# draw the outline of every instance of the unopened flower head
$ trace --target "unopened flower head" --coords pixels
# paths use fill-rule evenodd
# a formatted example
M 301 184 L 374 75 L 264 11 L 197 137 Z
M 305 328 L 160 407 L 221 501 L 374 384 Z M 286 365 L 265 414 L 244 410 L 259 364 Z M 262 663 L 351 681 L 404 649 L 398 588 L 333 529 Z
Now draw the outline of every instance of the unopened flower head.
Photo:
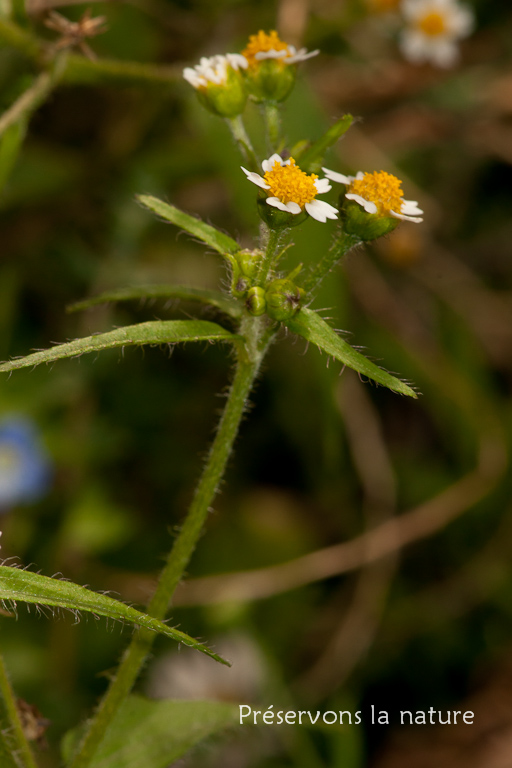
M 345 218 L 345 227 L 348 232 L 359 236 L 364 240 L 372 240 L 391 231 L 398 225 L 398 219 L 418 223 L 422 221 L 421 215 L 423 211 L 419 208 L 416 201 L 404 200 L 400 179 L 384 171 L 369 173 L 358 172 L 355 177 L 344 175 L 324 168 L 327 179 L 347 185 L 345 200 L 350 202 L 344 204 Z
M 456 0 L 403 0 L 402 10 L 406 23 L 406 27 L 403 31 L 400 42 L 401 49 L 406 58 L 415 63 L 429 62 L 440 67 L 450 67 L 457 61 L 459 54 L 457 43 L 461 39 L 469 35 L 474 27 L 474 18 L 470 9 Z
M 258 100 L 281 101 L 288 96 L 295 82 L 295 66 L 291 66 L 317 55 L 319 50 L 308 52 L 304 47 L 299 50 L 281 40 L 277 32 L 273 29 L 268 33 L 261 30 L 256 34 L 250 36 L 248 44 L 242 53 L 249 66 L 245 73 L 249 88 L 254 98 Z
M 305 211 L 316 220 L 324 223 L 328 219 L 337 219 L 337 209 L 324 201 L 317 200 L 316 196 L 330 190 L 331 186 L 326 178 L 321 179 L 315 174 L 308 174 L 300 169 L 293 158 L 283 160 L 277 153 L 262 162 L 263 175 L 242 168 L 248 179 L 267 192 L 266 203 L 274 208 L 292 215 L 296 215 Z
M 188 67 L 183 70 L 183 77 L 195 88 L 202 103 L 211 111 L 218 115 L 225 117 L 234 117 L 241 114 L 245 106 L 247 94 L 240 70 L 248 68 L 248 63 L 244 56 L 237 54 L 227 54 L 201 58 L 199 64 L 194 67 Z

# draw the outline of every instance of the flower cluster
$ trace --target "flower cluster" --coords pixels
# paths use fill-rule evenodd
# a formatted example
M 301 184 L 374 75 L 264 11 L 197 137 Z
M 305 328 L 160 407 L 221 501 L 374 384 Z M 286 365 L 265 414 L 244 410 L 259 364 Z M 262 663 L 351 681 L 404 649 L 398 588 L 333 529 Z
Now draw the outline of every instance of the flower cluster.
M 474 18 L 470 9 L 458 0 L 367 0 L 370 10 L 376 12 L 397 12 L 405 23 L 400 34 L 400 48 L 405 57 L 410 61 L 417 64 L 429 62 L 436 66 L 447 68 L 454 65 L 459 58 L 458 42 L 470 34 L 474 26 Z
M 320 280 L 347 249 L 359 243 L 373 240 L 392 231 L 401 220 L 416 223 L 423 221 L 417 202 L 404 199 L 400 180 L 386 171 L 359 173 L 351 177 L 323 167 L 323 177 L 318 172 L 325 150 L 336 142 L 351 125 L 353 118 L 348 114 L 335 123 L 320 140 L 313 144 L 301 142 L 290 153 L 286 148 L 286 139 L 280 130 L 279 103 L 286 98 L 294 84 L 297 64 L 317 55 L 318 51 L 299 50 L 280 39 L 276 31 L 261 31 L 251 37 L 242 52 L 202 58 L 197 66 L 184 69 L 183 76 L 195 89 L 200 100 L 213 113 L 225 117 L 245 159 L 241 169 L 248 180 L 258 188 L 257 209 L 264 223 L 260 247 L 250 250 L 233 251 L 225 255 L 231 266 L 231 294 L 244 302 L 245 312 L 254 317 L 265 316 L 276 322 L 289 322 L 301 309 L 301 304 L 311 286 Z M 299 265 L 286 275 L 276 270 L 288 246 L 291 229 L 309 218 L 324 224 L 332 220 L 337 222 L 336 233 L 328 256 L 306 277 L 305 288 L 298 285 L 295 280 L 303 267 Z M 247 97 L 263 104 L 261 112 L 266 124 L 266 138 L 272 154 L 262 161 L 257 156 L 244 126 L 242 115 Z M 335 205 L 318 198 L 332 190 L 331 182 L 343 184 L 345 188 Z
M 281 102 L 289 95 L 295 82 L 296 64 L 317 55 L 319 51 L 308 52 L 305 48 L 299 50 L 281 40 L 277 32 L 273 30 L 268 33 L 261 30 L 256 34 L 250 36 L 247 46 L 241 53 L 231 53 L 209 57 L 203 57 L 197 66 L 184 68 L 183 76 L 196 90 L 204 105 L 220 116 L 233 117 L 242 113 L 248 96 L 257 101 Z

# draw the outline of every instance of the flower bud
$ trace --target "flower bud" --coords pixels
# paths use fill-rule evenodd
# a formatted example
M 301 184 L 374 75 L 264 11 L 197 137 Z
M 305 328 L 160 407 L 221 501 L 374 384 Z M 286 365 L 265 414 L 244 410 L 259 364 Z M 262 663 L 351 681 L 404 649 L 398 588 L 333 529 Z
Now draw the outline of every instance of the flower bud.
M 258 249 L 252 250 L 245 249 L 236 254 L 233 258 L 232 267 L 233 267 L 232 276 L 231 293 L 237 297 L 243 297 L 251 286 L 254 278 L 256 277 L 262 257 L 262 251 Z
M 289 319 L 300 310 L 300 302 L 303 291 L 287 278 L 275 279 L 268 287 L 265 293 L 266 305 L 266 313 L 273 319 L 281 322 Z
M 268 59 L 258 62 L 257 67 L 252 67 L 248 69 L 244 73 L 248 91 L 255 100 L 259 102 L 264 101 L 281 102 L 286 99 L 294 87 L 296 76 L 296 68 L 293 66 L 284 66 L 281 60 L 277 59 Z
M 246 300 L 246 307 L 250 314 L 256 316 L 260 316 L 264 314 L 266 310 L 266 305 L 265 292 L 263 288 L 255 286 L 249 289 Z

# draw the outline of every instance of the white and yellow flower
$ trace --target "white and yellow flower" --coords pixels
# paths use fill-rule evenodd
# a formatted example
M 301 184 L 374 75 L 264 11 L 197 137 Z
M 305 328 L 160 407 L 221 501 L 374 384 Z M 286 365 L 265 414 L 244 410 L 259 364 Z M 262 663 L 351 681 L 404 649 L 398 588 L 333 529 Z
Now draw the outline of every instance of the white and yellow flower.
M 211 111 L 223 117 L 234 117 L 240 114 L 244 109 L 247 97 L 247 89 L 239 71 L 248 67 L 247 59 L 239 54 L 227 54 L 201 58 L 199 64 L 194 67 L 188 67 L 183 70 L 183 78 L 195 88 L 200 101 Z
M 421 215 L 423 211 L 419 208 L 416 201 L 404 200 L 400 179 L 384 171 L 369 173 L 358 172 L 356 176 L 348 176 L 323 168 L 328 179 L 346 185 L 347 189 L 344 199 L 342 211 L 345 231 L 364 241 L 371 241 L 393 231 L 401 220 L 418 223 L 422 221 Z
M 261 30 L 256 34 L 250 36 L 248 44 L 242 53 L 248 65 L 244 73 L 247 84 L 253 98 L 258 101 L 268 101 L 281 102 L 289 95 L 295 83 L 296 69 L 295 65 L 318 54 L 318 50 L 308 52 L 304 47 L 299 50 L 281 40 L 277 32 L 273 30 L 268 33 Z
M 298 63 L 318 55 L 319 50 L 308 52 L 306 48 L 301 48 L 298 52 L 294 46 L 286 43 L 280 39 L 276 30 L 271 30 L 268 34 L 261 30 L 256 34 L 250 36 L 248 44 L 242 53 L 251 67 L 257 67 L 259 62 L 269 59 L 277 59 L 282 65 L 289 65 Z
M 283 160 L 280 155 L 274 154 L 262 162 L 263 175 L 242 168 L 248 179 L 268 193 L 266 200 L 267 204 L 284 212 L 296 215 L 304 211 L 319 222 L 325 223 L 327 219 L 336 219 L 338 215 L 338 209 L 324 201 L 317 200 L 316 196 L 330 191 L 331 186 L 326 178 L 321 179 L 315 174 L 308 174 L 300 169 L 293 158 Z
M 199 64 L 194 67 L 188 67 L 183 70 L 183 76 L 195 89 L 207 88 L 209 84 L 222 85 L 227 85 L 230 68 L 236 70 L 247 68 L 248 64 L 247 59 L 240 54 L 228 54 L 224 55 L 216 55 L 209 57 L 202 57 Z
M 474 18 L 470 9 L 456 0 L 402 0 L 402 11 L 407 27 L 403 30 L 400 42 L 401 49 L 405 57 L 412 62 L 417 63 L 429 62 L 440 67 L 450 67 L 457 61 L 459 54 L 457 43 L 461 39 L 469 35 L 474 27 Z
M 418 216 L 424 212 L 419 208 L 416 201 L 404 200 L 401 186 L 402 182 L 396 177 L 384 171 L 369 173 L 358 172 L 356 176 L 348 176 L 323 168 L 326 177 L 332 181 L 347 185 L 348 189 L 345 195 L 346 199 L 354 201 L 363 207 L 366 212 L 417 223 L 424 220 Z

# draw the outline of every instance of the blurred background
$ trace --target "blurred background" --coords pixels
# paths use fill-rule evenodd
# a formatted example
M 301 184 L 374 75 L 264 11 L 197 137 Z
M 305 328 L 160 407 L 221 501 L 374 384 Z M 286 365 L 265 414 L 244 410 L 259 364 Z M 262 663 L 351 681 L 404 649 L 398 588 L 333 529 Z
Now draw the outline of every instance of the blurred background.
M 404 180 L 404 198 L 418 200 L 426 215 L 423 225 L 404 224 L 374 245 L 351 253 L 324 284 L 314 303 L 368 355 L 408 380 L 423 394 L 416 402 L 373 386 L 284 334 L 267 358 L 220 495 L 172 612 L 172 623 L 230 656 L 235 666 L 229 671 L 161 639 L 137 689 L 155 697 L 216 698 L 278 708 L 364 711 L 363 726 L 238 728 L 200 747 L 179 765 L 232 768 L 403 768 L 507 768 L 512 750 L 512 510 L 510 469 L 512 345 L 512 17 L 506 3 L 465 2 L 476 18 L 474 33 L 462 42 L 459 63 L 450 70 L 406 61 L 399 50 L 400 25 L 392 2 L 305 0 L 124 0 L 82 3 L 32 0 L 27 17 L 19 3 L 18 23 L 42 40 L 58 39 L 43 23 L 49 9 L 77 21 L 87 8 L 106 19 L 107 32 L 88 42 L 99 58 L 127 65 L 101 67 L 87 61 L 56 87 L 31 117 L 17 156 L 1 145 L 0 357 L 4 359 L 90 333 L 156 318 L 186 317 L 198 309 L 183 303 L 125 303 L 69 314 L 65 306 L 113 287 L 172 282 L 212 288 L 228 277 L 218 258 L 136 205 L 137 192 L 159 196 L 235 235 L 244 247 L 253 247 L 258 233 L 254 190 L 239 169 L 240 159 L 225 124 L 202 109 L 180 71 L 204 55 L 243 50 L 250 33 L 277 28 L 286 42 L 322 52 L 300 68 L 297 86 L 282 110 L 289 143 L 317 136 L 346 111 L 361 118 L 326 159 L 326 166 L 345 173 L 386 169 Z M 231 359 L 225 346 L 192 345 L 175 348 L 115 351 L 16 373 L 0 382 L 0 503 L 3 556 L 100 590 L 113 590 L 124 600 L 144 606 L 200 472 L 230 377 Z M 20 605 L 17 620 L 2 616 L 1 646 L 17 693 L 51 721 L 41 765 L 57 765 L 59 737 L 91 711 L 131 632 L 84 616 L 78 627 L 71 617 L 39 618 Z M 4 111 L 33 83 L 39 71 L 31 52 L 8 42 L 0 27 L 0 102 Z M 286 266 L 314 262 L 330 242 L 331 228 L 310 220 L 296 230 Z M 474 710 L 474 726 L 400 728 L 398 711 Z M 248 126 L 258 146 L 263 147 L 257 108 L 248 107 Z M 390 712 L 390 725 L 370 727 L 370 704 Z

